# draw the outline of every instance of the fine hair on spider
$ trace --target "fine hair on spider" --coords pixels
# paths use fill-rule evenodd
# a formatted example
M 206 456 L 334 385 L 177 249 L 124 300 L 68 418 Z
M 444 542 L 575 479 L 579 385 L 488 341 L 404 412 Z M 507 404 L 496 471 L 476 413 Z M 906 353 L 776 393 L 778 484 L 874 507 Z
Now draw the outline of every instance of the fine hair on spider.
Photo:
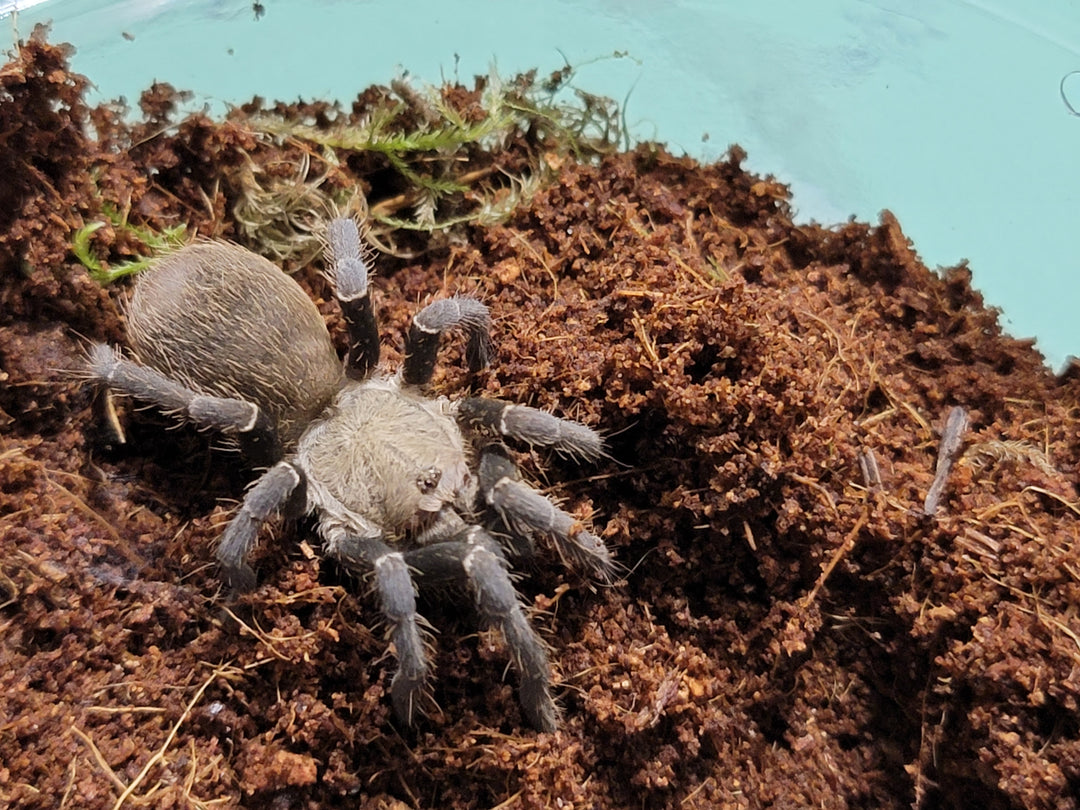
M 138 279 L 128 310 L 128 353 L 98 342 L 89 348 L 86 375 L 100 385 L 237 440 L 250 462 L 264 469 L 223 531 L 216 553 L 223 577 L 237 592 L 254 588 L 257 576 L 248 562 L 263 524 L 280 511 L 312 514 L 325 555 L 370 581 L 398 661 L 390 692 L 396 716 L 407 726 L 415 720 L 429 680 L 431 666 L 416 605 L 417 592 L 463 586 L 470 594 L 482 622 L 502 633 L 520 681 L 519 696 L 526 718 L 538 729 L 551 732 L 558 725 L 547 649 L 528 619 L 513 582 L 512 564 L 536 553 L 536 538 L 543 538 L 564 566 L 609 584 L 616 565 L 601 538 L 522 479 L 505 443 L 550 450 L 581 462 L 604 456 L 601 435 L 583 424 L 527 406 L 482 397 L 436 398 L 426 392 L 435 370 L 441 336 L 452 329 L 465 332 L 469 370 L 482 369 L 492 356 L 489 309 L 476 299 L 461 295 L 432 301 L 413 316 L 399 369 L 381 366 L 379 334 L 369 283 L 372 256 L 354 219 L 338 217 L 326 226 L 326 270 L 345 320 L 349 344 L 343 361 L 338 357 L 320 313 L 301 287 L 269 261 L 231 242 L 199 241 L 162 257 Z

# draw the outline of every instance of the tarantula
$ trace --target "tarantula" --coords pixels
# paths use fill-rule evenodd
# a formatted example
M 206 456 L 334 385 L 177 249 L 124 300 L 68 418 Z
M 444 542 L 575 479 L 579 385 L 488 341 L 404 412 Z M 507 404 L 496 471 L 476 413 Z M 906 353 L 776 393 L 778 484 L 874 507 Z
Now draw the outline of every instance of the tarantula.
M 459 296 L 433 301 L 412 318 L 402 365 L 395 373 L 379 367 L 380 341 L 369 286 L 365 247 L 355 221 L 339 217 L 328 224 L 327 269 L 347 325 L 349 345 L 344 363 L 337 355 L 320 313 L 298 284 L 269 261 L 237 245 L 218 241 L 197 242 L 161 259 L 139 279 L 127 313 L 131 360 L 101 342 L 90 347 L 87 374 L 98 383 L 235 438 L 254 463 L 265 468 L 223 533 L 216 555 L 226 581 L 239 591 L 253 588 L 257 577 L 247 562 L 262 524 L 278 511 L 293 509 L 315 515 L 325 553 L 347 568 L 370 576 L 399 662 L 390 688 L 395 713 L 404 724 L 413 723 L 430 669 L 416 606 L 416 588 L 464 584 L 470 590 L 481 618 L 502 631 L 520 678 L 520 701 L 531 724 L 548 732 L 557 726 L 546 648 L 526 617 L 512 580 L 510 559 L 532 552 L 534 535 L 547 537 L 565 564 L 610 583 L 614 564 L 604 542 L 522 480 L 501 439 L 594 460 L 604 454 L 600 436 L 589 427 L 525 406 L 482 398 L 430 398 L 422 390 L 432 379 L 441 333 L 457 327 L 468 333 L 466 356 L 472 371 L 487 364 L 491 350 L 489 309 L 473 298 Z

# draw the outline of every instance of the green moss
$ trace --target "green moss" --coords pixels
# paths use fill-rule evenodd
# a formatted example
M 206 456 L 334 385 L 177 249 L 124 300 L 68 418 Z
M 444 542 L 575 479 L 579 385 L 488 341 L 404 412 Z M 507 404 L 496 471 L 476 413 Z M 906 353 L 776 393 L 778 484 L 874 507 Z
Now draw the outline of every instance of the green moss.
M 504 219 L 554 175 L 563 158 L 586 161 L 617 151 L 624 131 L 618 103 L 571 87 L 574 70 L 568 66 L 540 83 L 532 72 L 506 82 L 494 70 L 470 91 L 454 85 L 415 87 L 399 79 L 381 93 L 367 93 L 362 114 L 350 116 L 339 110 L 333 120 L 310 123 L 293 120 L 285 114 L 261 113 L 247 119 L 247 124 L 268 135 L 297 141 L 332 165 L 358 154 L 376 155 L 399 177 L 395 185 L 405 191 L 360 207 L 377 240 L 391 240 L 396 230 L 439 232 L 467 224 L 490 224 Z M 266 225 L 246 212 L 280 208 L 277 197 L 297 195 L 294 185 L 275 181 L 265 184 L 248 182 L 237 208 L 239 222 L 260 245 L 269 237 L 268 252 L 280 255 L 283 246 L 270 235 L 256 236 Z M 341 209 L 342 202 L 312 189 L 306 204 L 323 195 L 322 207 Z
M 90 222 L 75 232 L 72 238 L 71 249 L 74 256 L 89 270 L 91 277 L 101 284 L 108 284 L 126 276 L 139 272 L 149 266 L 153 256 L 162 251 L 178 247 L 184 243 L 187 230 L 185 224 L 169 228 L 159 233 L 143 226 L 133 225 L 119 212 L 111 206 L 103 206 L 103 212 L 108 219 Z M 105 225 L 112 225 L 116 230 L 128 233 L 146 247 L 148 255 L 107 267 L 95 254 L 91 242 L 92 235 Z

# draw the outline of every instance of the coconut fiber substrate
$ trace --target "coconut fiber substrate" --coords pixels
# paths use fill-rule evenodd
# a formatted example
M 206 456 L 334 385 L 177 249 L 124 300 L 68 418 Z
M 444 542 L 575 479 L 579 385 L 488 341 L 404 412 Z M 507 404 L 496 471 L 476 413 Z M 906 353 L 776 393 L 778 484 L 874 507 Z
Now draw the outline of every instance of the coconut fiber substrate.
M 494 183 L 546 149 L 547 174 L 501 216 L 441 230 L 388 230 L 372 260 L 385 363 L 399 364 L 410 315 L 432 298 L 460 291 L 480 297 L 493 313 L 493 365 L 469 375 L 459 337 L 447 339 L 432 394 L 490 396 L 541 408 L 601 430 L 609 455 L 595 464 L 517 448 L 523 475 L 606 541 L 621 565 L 617 584 L 602 587 L 570 572 L 548 548 L 517 570 L 517 588 L 550 652 L 561 721 L 556 733 L 536 733 L 523 718 L 503 638 L 480 627 L 468 597 L 422 598 L 422 613 L 431 625 L 432 703 L 410 730 L 394 720 L 388 692 L 396 664 L 368 584 L 326 561 L 309 523 L 273 520 L 260 537 L 255 591 L 233 598 L 213 565 L 215 542 L 257 472 L 215 437 L 119 398 L 120 444 L 78 373 L 91 340 L 123 346 L 130 278 L 104 284 L 90 274 L 150 254 L 154 235 L 231 239 L 259 252 L 261 243 L 237 222 L 252 218 L 248 178 L 299 178 L 363 198 L 371 211 L 411 210 L 397 170 L 376 152 L 327 151 L 253 126 L 256 102 L 223 117 L 177 116 L 172 88 L 155 85 L 133 117 L 84 103 L 87 80 L 68 71 L 66 51 L 33 37 L 0 72 L 0 805 L 30 808 L 712 808 L 1080 808 L 1080 501 L 1080 372 L 1052 375 L 1031 343 L 1005 335 L 963 266 L 930 271 L 889 211 L 875 224 L 795 224 L 784 183 L 745 172 L 738 147 L 710 166 L 649 145 L 587 157 L 557 150 L 528 130 L 457 160 Z M 317 303 L 340 350 L 346 330 L 318 254 L 280 260 Z M 274 108 L 279 121 L 326 129 L 391 91 L 371 88 L 347 111 L 320 104 Z M 443 100 L 478 121 L 478 89 L 446 87 Z M 469 191 L 451 189 L 438 205 L 469 213 Z

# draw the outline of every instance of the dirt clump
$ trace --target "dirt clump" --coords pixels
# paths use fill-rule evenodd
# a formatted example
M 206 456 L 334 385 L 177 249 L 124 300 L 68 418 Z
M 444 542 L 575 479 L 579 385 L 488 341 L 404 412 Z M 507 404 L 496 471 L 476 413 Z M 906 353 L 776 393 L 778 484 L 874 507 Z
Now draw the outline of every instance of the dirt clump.
M 0 577 L 0 803 L 13 807 L 322 807 L 346 800 L 354 807 L 867 807 L 1080 807 L 1080 499 L 1080 373 L 1052 376 L 1031 344 L 1004 335 L 962 266 L 930 272 L 893 218 L 829 227 L 794 223 L 785 184 L 745 172 L 738 147 L 712 166 L 672 156 L 654 144 L 587 159 L 552 155 L 551 174 L 499 222 L 467 223 L 440 238 L 407 233 L 377 263 L 375 286 L 389 362 L 398 360 L 409 315 L 426 295 L 461 290 L 479 294 L 495 314 L 495 365 L 471 381 L 451 346 L 434 385 L 439 393 L 474 391 L 552 410 L 604 430 L 611 458 L 591 468 L 522 454 L 524 469 L 595 527 L 627 568 L 619 586 L 595 590 L 545 561 L 524 571 L 520 586 L 550 647 L 564 716 L 556 734 L 529 731 L 517 703 L 501 639 L 476 627 L 467 605 L 430 602 L 437 707 L 409 733 L 394 726 L 387 693 L 394 667 L 367 588 L 324 563 L 304 527 L 277 526 L 258 551 L 259 589 L 235 602 L 222 593 L 211 562 L 217 534 L 254 473 L 209 438 L 150 411 L 122 408 L 127 444 L 111 444 L 94 414 L 93 394 L 72 377 L 87 338 L 122 343 L 126 281 L 102 286 L 71 248 L 79 231 L 102 268 L 145 255 L 143 235 L 183 224 L 190 235 L 249 239 L 234 216 L 252 170 L 289 179 L 302 156 L 331 191 L 359 191 L 370 206 L 407 205 L 390 165 L 366 152 L 330 164 L 300 138 L 268 137 L 251 124 L 259 104 L 238 109 L 223 122 L 196 115 L 176 121 L 175 90 L 158 84 L 143 97 L 141 122 L 82 101 L 86 80 L 68 71 L 65 50 L 34 36 L 0 72 Z M 946 418 L 958 406 L 970 422 L 936 510 L 924 514 Z M 319 305 L 340 345 L 345 335 L 319 262 L 285 261 Z M 470 155 L 479 167 L 518 166 L 549 145 L 528 130 L 491 153 Z M 374 88 L 347 114 L 324 105 L 278 107 L 277 113 L 319 128 L 338 114 L 361 118 Z M 470 120 L 482 120 L 477 91 L 459 87 L 445 95 Z M 470 211 L 467 191 L 454 213 Z

